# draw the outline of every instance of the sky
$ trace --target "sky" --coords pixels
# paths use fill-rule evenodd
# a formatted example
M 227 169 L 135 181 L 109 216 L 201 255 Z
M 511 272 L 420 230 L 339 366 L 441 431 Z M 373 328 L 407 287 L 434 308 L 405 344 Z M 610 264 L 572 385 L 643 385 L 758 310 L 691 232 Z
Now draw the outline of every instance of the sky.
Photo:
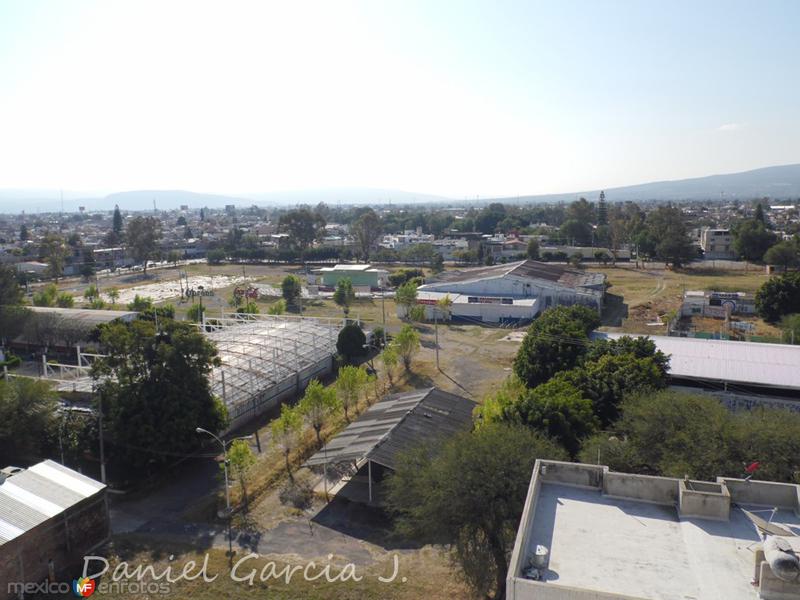
M 746 170 L 770 165 L 800 163 L 800 1 L 698 1 L 496 0 L 245 1 L 159 0 L 0 0 L 0 188 L 41 188 L 106 192 L 137 189 L 177 189 L 226 194 L 345 187 L 397 189 L 460 198 L 558 193 Z

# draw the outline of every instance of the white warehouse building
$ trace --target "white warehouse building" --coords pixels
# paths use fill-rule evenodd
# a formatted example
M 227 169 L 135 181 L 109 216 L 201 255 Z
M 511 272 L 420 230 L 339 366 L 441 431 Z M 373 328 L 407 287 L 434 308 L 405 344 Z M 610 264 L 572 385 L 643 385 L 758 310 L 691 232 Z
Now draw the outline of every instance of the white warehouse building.
M 452 302 L 450 317 L 456 320 L 478 321 L 495 323 L 531 320 L 544 310 L 552 306 L 582 304 L 602 311 L 606 277 L 604 274 L 571 269 L 561 265 L 526 260 L 511 263 L 446 272 L 418 288 L 417 304 L 426 305 L 426 318 L 433 319 L 437 301 L 448 296 Z M 398 316 L 404 316 L 405 308 L 398 305 Z M 443 316 L 439 310 L 438 318 Z

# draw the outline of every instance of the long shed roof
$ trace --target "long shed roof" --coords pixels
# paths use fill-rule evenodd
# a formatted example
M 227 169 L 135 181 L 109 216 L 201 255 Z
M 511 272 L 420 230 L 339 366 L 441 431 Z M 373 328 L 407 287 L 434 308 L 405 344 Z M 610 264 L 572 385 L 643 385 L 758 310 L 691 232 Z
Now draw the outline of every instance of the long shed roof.
M 468 399 L 433 387 L 388 396 L 371 407 L 306 462 L 307 467 L 331 463 L 356 462 L 367 459 L 391 469 L 395 469 L 400 455 L 422 444 L 438 442 L 458 432 L 470 429 L 472 422 L 472 412 L 476 404 Z
M 669 373 L 673 377 L 717 382 L 800 390 L 800 346 L 792 345 L 665 336 L 649 336 L 654 342 L 659 350 L 670 356 Z M 597 333 L 599 337 L 618 338 L 625 334 Z
M 8 478 L 0 484 L 0 546 L 22 535 L 33 528 L 103 490 L 105 485 L 50 460 L 46 460 Z

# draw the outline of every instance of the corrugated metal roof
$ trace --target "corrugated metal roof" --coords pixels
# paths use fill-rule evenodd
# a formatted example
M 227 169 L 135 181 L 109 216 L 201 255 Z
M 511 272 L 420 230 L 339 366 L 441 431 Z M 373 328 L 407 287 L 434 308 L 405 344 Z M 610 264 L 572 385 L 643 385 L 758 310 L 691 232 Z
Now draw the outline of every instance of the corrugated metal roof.
M 790 389 L 800 389 L 800 346 L 791 345 L 665 336 L 649 336 L 654 342 L 659 350 L 670 356 L 669 374 L 675 377 Z M 599 337 L 618 338 L 625 334 L 599 333 Z
M 443 273 L 430 281 L 430 283 L 457 282 L 463 282 L 512 275 L 532 279 L 539 279 L 557 283 L 569 287 L 592 287 L 601 286 L 606 278 L 605 274 L 571 269 L 559 264 L 546 263 L 532 260 L 514 262 L 486 267 L 470 268 Z
M 93 326 L 111 322 L 118 319 L 129 321 L 136 317 L 138 313 L 134 311 L 102 310 L 71 308 L 47 307 L 29 306 L 28 309 L 35 313 L 48 313 L 57 315 L 89 326 Z
M 103 490 L 105 485 L 50 460 L 46 460 L 6 479 L 0 486 L 0 545 L 12 540 L 42 523 Z
M 469 429 L 472 424 L 472 412 L 476 404 L 469 399 L 434 388 L 430 388 L 388 396 L 371 407 L 307 461 L 306 466 L 359 461 L 366 458 L 394 470 L 399 455 L 421 444 L 437 442 L 457 432 Z

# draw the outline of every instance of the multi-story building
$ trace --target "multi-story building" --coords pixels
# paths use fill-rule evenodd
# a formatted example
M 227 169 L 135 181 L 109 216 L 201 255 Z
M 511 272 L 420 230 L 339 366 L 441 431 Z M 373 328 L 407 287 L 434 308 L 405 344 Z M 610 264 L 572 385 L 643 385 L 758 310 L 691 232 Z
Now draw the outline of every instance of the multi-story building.
M 700 232 L 700 246 L 704 253 L 705 258 L 711 260 L 716 260 L 735 259 L 737 256 L 733 248 L 733 237 L 730 229 L 724 229 L 705 227 Z

